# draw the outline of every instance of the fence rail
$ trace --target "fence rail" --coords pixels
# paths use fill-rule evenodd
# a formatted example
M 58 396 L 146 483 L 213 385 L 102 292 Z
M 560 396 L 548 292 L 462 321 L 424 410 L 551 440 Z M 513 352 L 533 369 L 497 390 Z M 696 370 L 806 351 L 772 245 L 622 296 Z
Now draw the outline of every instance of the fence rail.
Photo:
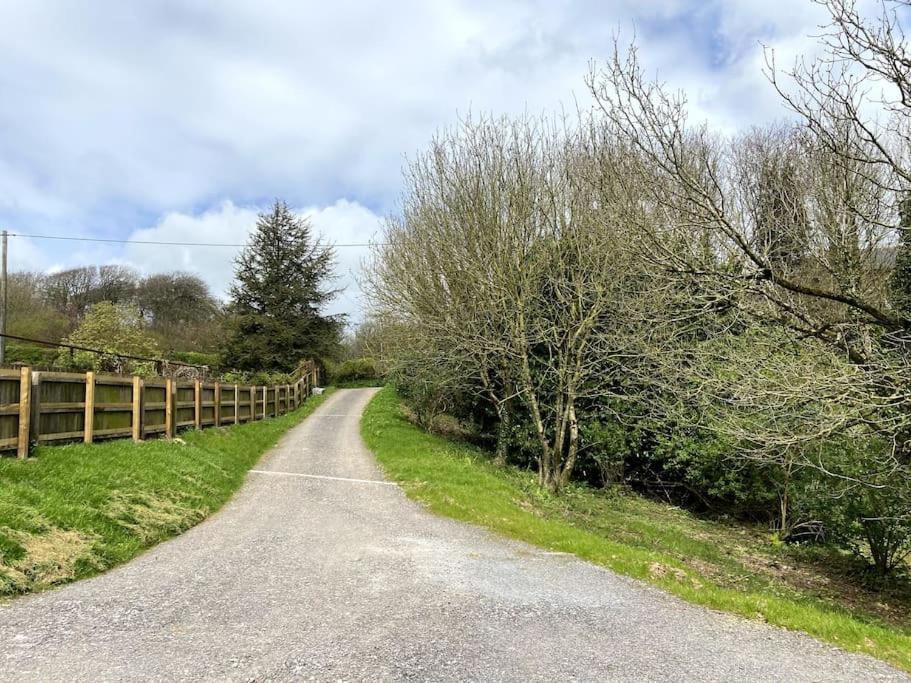
M 20 457 L 26 457 L 32 445 L 67 441 L 82 441 L 89 443 L 101 439 L 130 437 L 137 441 L 153 436 L 173 437 L 178 429 L 228 425 L 281 415 L 297 408 L 310 394 L 317 381 L 316 365 L 311 363 L 294 384 L 271 386 L 243 385 L 155 378 L 125 377 L 99 374 L 34 371 L 26 367 L 16 370 L 0 369 L 0 453 L 14 451 Z

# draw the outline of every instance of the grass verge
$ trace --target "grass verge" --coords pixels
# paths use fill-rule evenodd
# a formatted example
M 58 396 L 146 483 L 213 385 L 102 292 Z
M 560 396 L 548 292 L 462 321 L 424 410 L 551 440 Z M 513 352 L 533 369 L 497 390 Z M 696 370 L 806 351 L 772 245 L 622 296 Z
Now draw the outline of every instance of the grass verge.
M 405 419 L 395 392 L 390 386 L 378 393 L 366 409 L 361 425 L 362 435 L 389 477 L 401 484 L 409 496 L 441 515 L 482 526 L 499 533 L 555 551 L 570 553 L 618 572 L 651 583 L 690 602 L 806 633 L 850 651 L 864 652 L 911 672 L 911 617 L 906 593 L 894 596 L 898 604 L 885 604 L 885 598 L 844 595 L 832 588 L 833 579 L 821 573 L 812 557 L 798 558 L 790 550 L 775 547 L 756 529 L 701 519 L 684 511 L 630 494 L 603 492 L 575 486 L 556 498 L 538 489 L 534 473 L 495 466 L 487 454 L 471 446 L 426 433 Z
M 24 461 L 8 458 L 0 459 L 0 596 L 32 592 L 95 574 L 127 561 L 153 545 L 188 529 L 219 509 L 240 486 L 247 471 L 281 435 L 315 410 L 330 392 L 309 398 L 299 409 L 278 418 L 198 431 L 182 432 L 176 441 L 156 440 L 137 443 L 127 440 L 40 447 L 35 457 Z

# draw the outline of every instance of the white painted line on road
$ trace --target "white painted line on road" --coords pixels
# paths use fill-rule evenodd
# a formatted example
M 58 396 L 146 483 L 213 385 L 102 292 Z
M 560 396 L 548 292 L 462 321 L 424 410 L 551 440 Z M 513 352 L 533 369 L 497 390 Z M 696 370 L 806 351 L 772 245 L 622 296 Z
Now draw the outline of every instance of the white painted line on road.
M 370 480 L 351 478 L 337 477 L 325 475 L 319 475 L 299 473 L 275 471 L 253 470 L 249 470 L 250 473 L 283 476 L 307 478 L 325 480 L 342 481 L 346 482 L 359 483 L 375 484 L 391 486 L 397 485 L 392 482 L 377 480 Z

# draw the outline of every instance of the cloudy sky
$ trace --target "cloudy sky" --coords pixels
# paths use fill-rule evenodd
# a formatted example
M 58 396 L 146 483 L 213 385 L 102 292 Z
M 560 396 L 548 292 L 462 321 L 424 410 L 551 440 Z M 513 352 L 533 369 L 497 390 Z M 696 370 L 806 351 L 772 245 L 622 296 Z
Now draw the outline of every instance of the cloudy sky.
M 552 111 L 587 103 L 584 79 L 590 61 L 607 57 L 615 34 L 637 39 L 646 66 L 667 82 L 686 89 L 696 111 L 727 131 L 786 115 L 761 75 L 763 44 L 772 47 L 784 62 L 813 49 L 809 38 L 825 17 L 809 0 L 473 0 L 318 2 L 295 0 L 146 1 L 0 0 L 0 227 L 24 234 L 196 242 L 244 242 L 258 212 L 278 196 L 310 217 L 329 242 L 367 242 L 376 236 L 382 217 L 396 210 L 403 160 L 422 148 L 435 131 L 466 114 Z M 197 272 L 221 295 L 231 278 L 235 249 L 66 242 L 17 237 L 11 240 L 10 268 L 50 270 L 102 262 L 128 263 L 144 272 L 179 269 Z M 360 316 L 355 276 L 366 249 L 339 248 L 339 271 L 347 290 L 332 309 Z

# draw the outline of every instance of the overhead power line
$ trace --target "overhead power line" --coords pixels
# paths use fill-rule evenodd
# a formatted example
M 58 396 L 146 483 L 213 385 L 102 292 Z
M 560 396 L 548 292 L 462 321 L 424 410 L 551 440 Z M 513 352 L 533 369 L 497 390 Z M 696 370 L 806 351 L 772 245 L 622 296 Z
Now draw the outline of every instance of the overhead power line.
M 168 246 L 213 247 L 230 247 L 235 248 L 248 246 L 246 243 L 217 243 L 143 240 L 141 240 L 81 237 L 56 235 L 41 235 L 9 232 L 8 237 L 23 237 L 33 239 L 106 243 L 147 245 Z M 383 246 L 381 242 L 365 242 L 363 243 L 340 243 L 328 245 L 334 248 Z

